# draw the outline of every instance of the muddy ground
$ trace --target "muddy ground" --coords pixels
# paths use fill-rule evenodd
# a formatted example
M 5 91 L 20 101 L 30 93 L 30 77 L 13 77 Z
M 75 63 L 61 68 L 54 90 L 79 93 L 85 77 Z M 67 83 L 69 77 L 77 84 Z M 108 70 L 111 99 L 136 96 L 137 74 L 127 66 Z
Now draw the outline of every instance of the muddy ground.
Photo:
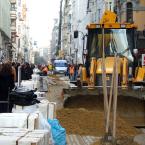
M 103 136 L 104 134 L 104 118 L 103 105 L 103 101 L 102 96 L 97 97 L 95 96 L 78 96 L 70 98 L 64 103 L 64 108 L 57 111 L 57 117 L 59 120 L 61 124 L 66 130 L 67 134 L 91 135 L 94 136 Z M 122 97 L 119 97 L 118 100 L 117 131 L 117 137 L 122 139 L 118 139 L 118 144 L 121 145 L 138 145 L 135 143 L 133 143 L 133 137 L 141 132 L 139 130 L 132 126 L 135 126 L 144 123 L 145 120 L 143 111 L 144 109 L 144 104 L 142 101 L 134 99 L 132 101 L 132 99 L 128 97 L 127 97 L 124 102 Z M 100 143 L 97 143 L 93 145 L 97 145 Z M 142 111 L 137 111 L 140 110 Z

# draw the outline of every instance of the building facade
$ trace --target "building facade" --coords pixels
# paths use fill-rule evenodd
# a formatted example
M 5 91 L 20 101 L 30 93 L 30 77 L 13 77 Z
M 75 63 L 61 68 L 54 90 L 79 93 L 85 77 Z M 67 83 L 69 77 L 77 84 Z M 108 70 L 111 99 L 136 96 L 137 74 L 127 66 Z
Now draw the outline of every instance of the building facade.
M 17 61 L 22 62 L 29 62 L 30 59 L 29 56 L 30 53 L 29 52 L 30 48 L 29 50 L 30 45 L 29 30 L 29 21 L 27 13 L 28 12 L 27 9 L 27 0 L 18 0 L 17 5 L 17 35 L 18 33 L 17 42 L 17 51 L 16 49 L 17 55 Z
M 89 19 L 87 12 L 86 14 L 87 4 L 87 0 L 65 0 L 65 1 L 63 9 L 62 26 L 62 30 L 61 45 L 63 52 L 65 58 L 71 63 L 80 63 L 82 60 L 82 49 L 83 43 L 82 39 L 83 35 L 86 33 L 85 27 L 86 29 L 86 25 Z M 74 31 L 75 31 L 78 30 L 79 32 L 78 38 L 74 38 Z
M 123 0 L 119 2 L 116 5 L 118 12 L 117 10 L 118 18 L 119 19 L 121 23 L 133 23 L 137 25 L 137 42 L 136 47 L 139 49 L 144 49 L 145 47 L 145 35 L 142 33 L 145 32 L 145 23 L 144 19 L 145 11 L 145 1 L 143 0 Z
M 17 16 L 16 15 L 16 5 L 17 1 L 15 0 L 10 0 L 11 7 L 10 12 L 11 26 L 11 36 L 12 50 L 12 61 L 16 61 L 16 60 L 17 52 L 16 54 L 17 47 L 16 40 L 17 36 L 16 23 Z
M 123 0 L 117 3 L 118 10 L 118 13 L 117 13 L 120 20 L 120 22 L 125 23 L 125 22 L 134 23 L 138 26 L 138 30 L 142 30 L 145 29 L 145 22 L 143 20 L 145 12 L 145 1 L 143 0 L 126 0 L 126 1 L 124 0 L 123 2 Z
M 62 27 L 61 47 L 62 47 L 64 52 L 64 56 L 69 58 L 72 63 L 82 63 L 83 61 L 83 52 L 86 46 L 86 36 L 87 32 L 86 27 L 89 23 L 99 23 L 100 20 L 105 10 L 108 9 L 112 11 L 113 11 L 114 5 L 114 0 L 70 0 L 65 0 L 64 6 L 63 8 Z M 74 38 L 74 32 L 77 31 L 78 31 L 78 37 L 76 38 Z
M 61 48 L 64 52 L 64 57 L 69 57 L 75 63 L 82 63 L 82 58 L 83 50 L 85 47 L 83 48 L 83 43 L 85 43 L 84 45 L 86 45 L 86 41 L 85 42 L 83 41 L 83 37 L 87 34 L 86 26 L 90 23 L 99 23 L 103 15 L 106 10 L 109 10 L 116 13 L 117 15 L 117 21 L 121 23 L 133 23 L 137 25 L 137 38 L 138 36 L 137 44 L 137 48 L 145 48 L 145 36 L 144 38 L 145 32 L 145 23 L 144 19 L 145 11 L 145 1 L 143 0 L 63 0 L 64 4 L 63 3 L 62 14 L 62 22 L 61 33 L 62 31 L 61 38 Z M 78 30 L 78 37 L 74 39 L 74 31 Z
M 62 33 L 61 39 L 62 37 L 61 42 L 61 50 L 62 52 L 60 53 L 64 54 L 60 57 L 67 59 L 69 59 L 71 50 L 71 36 L 72 38 L 71 33 L 71 23 L 72 19 L 71 21 L 72 17 L 71 10 L 72 10 L 71 5 L 72 7 L 71 2 L 71 0 L 65 0 L 64 3 L 64 5 L 62 15 L 62 26 L 61 31 L 62 31 L 61 35 Z
M 11 48 L 12 50 L 11 43 L 11 37 L 10 22 L 11 24 L 10 19 L 10 1 L 8 0 L 0 0 L 0 61 L 2 61 L 9 60 L 9 59 L 11 56 L 12 51 Z
M 54 22 L 54 26 L 52 32 L 51 46 L 51 49 L 49 50 L 51 50 L 49 58 L 51 59 L 55 59 L 58 52 L 57 53 L 58 49 L 57 51 L 58 45 L 58 36 L 59 26 L 58 19 L 55 19 Z M 49 61 L 51 61 L 50 59 Z

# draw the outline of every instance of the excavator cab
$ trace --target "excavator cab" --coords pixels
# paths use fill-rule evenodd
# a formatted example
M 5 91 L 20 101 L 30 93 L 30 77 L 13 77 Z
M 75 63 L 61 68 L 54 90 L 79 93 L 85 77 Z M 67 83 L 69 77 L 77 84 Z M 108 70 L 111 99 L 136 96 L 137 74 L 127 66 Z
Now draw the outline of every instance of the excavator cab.
M 96 70 L 95 69 L 96 75 L 96 80 L 95 85 L 100 86 L 102 85 L 102 67 L 101 69 L 102 63 L 102 49 L 104 46 L 105 60 L 107 79 L 107 83 L 109 86 L 111 78 L 111 77 L 113 70 L 114 58 L 115 54 L 119 56 L 119 63 L 118 67 L 119 73 L 118 71 L 119 79 L 119 85 L 127 85 L 127 79 L 129 75 L 128 70 L 129 66 L 133 68 L 131 73 L 135 74 L 135 67 L 132 67 L 135 65 L 134 62 L 133 50 L 135 49 L 135 40 L 134 42 L 136 29 L 133 24 L 132 26 L 128 24 L 126 24 L 113 23 L 111 24 L 99 24 L 93 25 L 95 24 L 91 24 L 87 27 L 88 29 L 87 49 L 88 55 L 87 53 L 86 63 L 85 61 L 87 72 L 90 72 L 86 75 L 90 76 L 91 74 L 92 73 L 88 70 L 93 66 L 90 66 L 95 64 L 90 63 L 92 58 L 96 58 L 96 67 L 95 65 Z
M 114 56 L 115 53 L 119 54 L 118 55 L 127 57 L 129 60 L 133 62 L 133 57 L 132 53 L 134 48 L 135 48 L 134 39 L 134 33 L 135 29 L 116 28 L 104 28 L 104 33 L 104 34 L 101 33 L 103 33 L 102 31 L 103 29 L 101 28 L 98 28 L 94 29 L 88 29 L 88 41 L 87 45 L 88 55 L 91 59 L 91 57 L 101 58 L 102 56 L 103 39 L 103 35 L 104 35 L 104 42 L 105 51 L 105 55 L 106 57 L 110 56 Z

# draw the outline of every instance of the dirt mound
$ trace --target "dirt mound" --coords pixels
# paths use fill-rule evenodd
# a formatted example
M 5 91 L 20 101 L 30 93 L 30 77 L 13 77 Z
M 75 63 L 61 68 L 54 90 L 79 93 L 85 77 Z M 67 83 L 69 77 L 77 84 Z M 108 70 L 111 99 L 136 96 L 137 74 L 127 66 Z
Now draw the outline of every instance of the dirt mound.
M 117 110 L 117 114 L 126 121 L 128 121 L 132 126 L 145 125 L 145 102 L 141 100 L 132 97 L 128 97 L 118 96 Z M 69 108 L 84 108 L 91 111 L 97 110 L 98 111 L 103 111 L 103 96 L 74 96 L 76 97 L 71 97 L 65 102 L 64 107 Z
M 100 111 L 93 111 L 87 110 L 83 108 L 78 108 L 80 109 L 62 109 L 57 111 L 57 117 L 59 120 L 61 125 L 65 128 L 66 128 L 67 134 L 75 134 L 86 135 L 99 136 L 103 136 L 104 134 L 104 113 Z M 134 136 L 139 133 L 139 131 L 123 120 L 119 117 L 117 117 L 117 136 L 121 137 L 122 136 Z

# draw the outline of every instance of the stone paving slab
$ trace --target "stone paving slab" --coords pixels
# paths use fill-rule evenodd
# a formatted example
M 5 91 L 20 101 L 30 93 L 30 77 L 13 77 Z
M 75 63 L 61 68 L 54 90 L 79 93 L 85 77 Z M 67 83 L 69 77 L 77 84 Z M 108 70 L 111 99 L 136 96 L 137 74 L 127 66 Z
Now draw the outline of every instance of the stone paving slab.
M 67 145 L 91 145 L 96 142 L 96 141 L 100 139 L 100 137 L 89 136 L 85 136 L 70 134 L 72 135 L 67 135 Z
M 134 141 L 141 145 L 145 145 L 145 134 L 140 134 L 136 136 L 135 135 Z

